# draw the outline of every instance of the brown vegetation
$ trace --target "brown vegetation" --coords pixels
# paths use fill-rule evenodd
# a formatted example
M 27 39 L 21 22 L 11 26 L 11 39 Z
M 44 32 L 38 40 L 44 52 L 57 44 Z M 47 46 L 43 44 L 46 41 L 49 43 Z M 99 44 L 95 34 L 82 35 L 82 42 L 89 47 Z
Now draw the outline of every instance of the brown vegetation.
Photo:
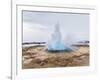
M 78 66 L 89 66 L 89 46 L 78 46 L 80 47 L 76 50 L 71 52 L 52 52 L 54 53 L 46 51 L 46 47 L 44 46 L 34 46 L 36 47 L 32 47 L 24 48 L 22 50 L 22 68 L 25 69 L 38 68 L 42 68 L 57 67 L 71 67 L 75 66 L 73 67 Z

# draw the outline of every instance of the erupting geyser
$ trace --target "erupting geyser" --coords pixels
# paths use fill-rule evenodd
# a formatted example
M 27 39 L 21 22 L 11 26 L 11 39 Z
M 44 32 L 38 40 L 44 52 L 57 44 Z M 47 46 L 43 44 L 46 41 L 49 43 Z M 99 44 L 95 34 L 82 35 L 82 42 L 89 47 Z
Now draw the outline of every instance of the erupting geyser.
M 64 45 L 64 44 L 61 39 L 62 39 L 60 30 L 59 25 L 59 24 L 58 22 L 55 26 L 55 28 L 54 32 L 51 37 L 51 40 L 48 44 L 48 51 L 54 52 L 67 51 L 72 51 L 73 49 L 68 45 L 69 46 Z

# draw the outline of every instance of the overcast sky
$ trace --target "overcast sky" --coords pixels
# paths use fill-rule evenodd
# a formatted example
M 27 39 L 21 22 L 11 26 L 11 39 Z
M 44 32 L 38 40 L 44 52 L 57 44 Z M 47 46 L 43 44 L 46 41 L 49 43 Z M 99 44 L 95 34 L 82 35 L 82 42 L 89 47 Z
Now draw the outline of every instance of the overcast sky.
M 58 23 L 56 22 L 59 22 L 60 30 L 62 36 L 62 40 L 65 41 L 78 41 L 89 40 L 89 15 L 87 14 L 83 14 L 67 13 L 62 13 L 46 12 L 41 12 L 27 11 L 23 11 L 23 42 L 27 42 L 42 41 L 46 41 L 46 42 L 50 40 L 51 36 L 52 32 L 53 33 L 55 25 Z

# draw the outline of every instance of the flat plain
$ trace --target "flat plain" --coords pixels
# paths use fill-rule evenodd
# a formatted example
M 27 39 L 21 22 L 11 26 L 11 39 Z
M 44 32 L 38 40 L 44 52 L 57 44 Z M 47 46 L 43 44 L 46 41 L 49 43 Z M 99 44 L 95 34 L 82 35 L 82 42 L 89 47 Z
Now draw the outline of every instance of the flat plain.
M 41 68 L 48 68 L 63 67 L 76 67 L 81 66 L 79 67 L 84 66 L 89 66 L 89 54 L 90 56 L 89 51 L 89 46 L 80 46 L 82 45 L 78 46 L 79 47 L 75 50 L 70 52 L 50 52 L 46 50 L 48 49 L 44 46 L 37 45 L 39 46 L 27 47 L 23 47 L 22 50 L 22 69 L 26 69 Z

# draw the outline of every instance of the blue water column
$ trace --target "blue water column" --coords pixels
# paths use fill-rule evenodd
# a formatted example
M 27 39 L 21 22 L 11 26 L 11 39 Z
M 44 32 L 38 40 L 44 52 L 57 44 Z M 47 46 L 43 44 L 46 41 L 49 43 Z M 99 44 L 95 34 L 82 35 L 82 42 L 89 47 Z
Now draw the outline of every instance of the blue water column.
M 55 26 L 54 31 L 51 37 L 51 40 L 48 44 L 48 51 L 71 51 L 72 49 L 68 47 L 66 47 L 62 41 L 62 38 L 60 30 L 59 24 L 58 22 Z

